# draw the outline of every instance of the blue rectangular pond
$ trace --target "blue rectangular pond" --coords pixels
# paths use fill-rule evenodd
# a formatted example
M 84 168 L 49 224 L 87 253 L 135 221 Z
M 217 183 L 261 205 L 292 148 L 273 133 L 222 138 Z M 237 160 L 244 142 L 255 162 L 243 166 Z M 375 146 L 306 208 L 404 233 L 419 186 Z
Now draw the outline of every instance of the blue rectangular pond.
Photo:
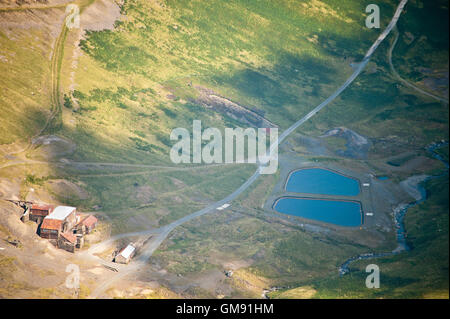
M 274 204 L 273 208 L 275 211 L 286 214 L 333 224 L 341 226 L 355 227 L 362 225 L 362 212 L 360 203 L 353 201 L 323 200 L 319 199 L 312 199 L 289 197 L 279 198 Z
M 289 176 L 286 185 L 286 189 L 288 192 L 335 195 L 340 196 L 357 196 L 360 192 L 359 181 L 353 178 L 345 176 L 327 169 L 315 168 L 305 168 L 292 172 Z

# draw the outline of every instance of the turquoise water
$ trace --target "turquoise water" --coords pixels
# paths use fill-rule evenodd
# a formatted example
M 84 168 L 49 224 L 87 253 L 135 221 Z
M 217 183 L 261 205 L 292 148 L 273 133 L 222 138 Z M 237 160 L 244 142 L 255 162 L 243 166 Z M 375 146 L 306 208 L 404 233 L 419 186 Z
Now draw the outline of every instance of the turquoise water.
M 303 169 L 293 172 L 290 176 L 286 185 L 286 190 L 290 192 L 334 195 L 345 196 L 357 196 L 360 192 L 359 182 L 356 179 L 350 178 L 334 172 L 325 169 L 315 168 L 310 168 L 308 169 Z
M 390 178 L 386 176 L 380 176 L 376 178 L 379 180 L 387 180 Z
M 361 208 L 360 204 L 356 202 L 344 201 L 323 200 L 296 198 L 289 198 L 285 197 L 278 200 L 274 206 L 274 210 L 278 212 L 305 218 L 307 219 L 311 219 L 343 226 L 359 226 L 362 222 Z

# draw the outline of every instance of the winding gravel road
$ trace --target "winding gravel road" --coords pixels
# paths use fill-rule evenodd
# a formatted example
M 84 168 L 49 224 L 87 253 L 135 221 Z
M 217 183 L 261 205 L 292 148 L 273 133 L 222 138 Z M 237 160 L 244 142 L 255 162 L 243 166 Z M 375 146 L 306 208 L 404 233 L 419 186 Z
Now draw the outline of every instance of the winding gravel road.
M 449 103 L 448 99 L 444 98 L 428 92 L 416 86 L 405 79 L 401 77 L 394 67 L 392 60 L 392 54 L 395 47 L 397 43 L 399 37 L 399 33 L 397 29 L 397 28 L 394 29 L 395 33 L 395 38 L 388 52 L 388 59 L 391 71 L 394 75 L 398 81 L 399 81 L 403 84 L 422 94 L 444 103 L 449 104 Z
M 133 261 L 126 269 L 111 277 L 106 281 L 100 284 L 91 294 L 89 298 L 96 298 L 102 294 L 111 284 L 120 279 L 144 266 L 153 253 L 167 237 L 172 230 L 181 225 L 195 218 L 214 211 L 219 207 L 234 200 L 251 185 L 257 180 L 260 175 L 261 166 L 259 166 L 253 175 L 243 184 L 231 194 L 223 199 L 208 206 L 156 230 L 154 229 L 147 232 L 139 232 L 143 235 L 157 233 L 147 244 L 142 247 L 140 256 Z M 280 143 L 290 134 L 300 126 L 316 114 L 323 108 L 331 102 L 349 86 L 362 71 L 377 48 L 390 32 L 396 24 L 408 0 L 402 0 L 398 6 L 393 17 L 388 25 L 385 29 L 379 36 L 369 49 L 361 62 L 355 65 L 354 71 L 341 87 L 339 87 L 336 91 L 297 122 L 283 132 L 271 146 L 269 151 L 271 155 L 277 148 Z M 124 237 L 128 234 L 120 234 Z

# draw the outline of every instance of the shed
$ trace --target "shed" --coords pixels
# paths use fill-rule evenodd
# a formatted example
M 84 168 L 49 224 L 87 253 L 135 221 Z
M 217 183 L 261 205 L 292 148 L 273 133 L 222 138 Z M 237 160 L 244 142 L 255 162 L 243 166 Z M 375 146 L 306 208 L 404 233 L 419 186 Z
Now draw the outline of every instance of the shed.
M 85 228 L 85 232 L 88 234 L 97 226 L 98 220 L 95 216 L 91 215 L 89 215 L 89 216 L 82 220 L 80 224 L 84 226 Z
M 58 248 L 74 253 L 75 251 L 75 247 L 77 243 L 77 237 L 74 235 L 70 233 L 61 232 L 59 237 L 58 238 L 57 244 Z
M 53 212 L 54 206 L 46 204 L 32 204 L 31 208 L 30 213 L 29 219 L 36 222 L 41 223 L 44 218 Z
M 43 222 L 40 226 L 39 235 L 44 238 L 51 239 L 58 239 L 62 226 L 62 222 L 61 220 L 57 220 L 44 218 Z
M 130 244 L 127 246 L 118 253 L 115 257 L 114 261 L 117 263 L 128 264 L 132 257 L 134 256 L 136 249 L 132 244 Z

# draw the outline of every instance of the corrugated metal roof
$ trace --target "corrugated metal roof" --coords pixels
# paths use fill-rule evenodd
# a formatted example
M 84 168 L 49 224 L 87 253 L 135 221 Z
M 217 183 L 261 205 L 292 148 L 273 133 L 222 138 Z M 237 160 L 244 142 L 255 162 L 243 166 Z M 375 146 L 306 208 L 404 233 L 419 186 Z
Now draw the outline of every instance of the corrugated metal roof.
M 44 204 L 32 204 L 32 205 L 31 209 L 34 210 L 47 210 L 51 211 L 53 208 L 53 206 L 52 205 Z
M 121 251 L 120 254 L 121 255 L 125 258 L 128 259 L 135 250 L 135 247 L 130 244 L 126 247 L 126 248 Z
M 60 230 L 62 223 L 62 221 L 60 220 L 50 219 L 44 218 L 44 219 L 41 225 L 41 229 L 47 229 L 56 230 Z
M 98 222 L 97 218 L 92 215 L 89 215 L 88 217 L 81 221 L 81 223 L 87 227 L 91 227 L 96 223 Z
M 75 235 L 68 233 L 61 233 L 60 235 L 68 241 L 72 243 L 76 243 L 77 239 Z
M 57 206 L 52 213 L 48 215 L 45 219 L 50 219 L 63 220 L 75 210 L 77 209 L 75 207 L 65 206 Z

